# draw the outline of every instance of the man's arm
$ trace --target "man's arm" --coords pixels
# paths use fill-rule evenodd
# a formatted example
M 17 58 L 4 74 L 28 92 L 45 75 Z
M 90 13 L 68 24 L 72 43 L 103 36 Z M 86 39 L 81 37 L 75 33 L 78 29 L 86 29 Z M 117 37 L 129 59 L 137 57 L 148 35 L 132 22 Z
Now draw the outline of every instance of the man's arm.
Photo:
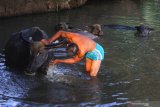
M 57 60 L 53 60 L 50 62 L 54 64 L 63 63 L 72 64 L 78 62 L 84 58 L 82 57 L 74 56 L 76 57 L 72 58 L 62 60 L 56 59 Z
M 48 40 L 49 44 L 50 44 L 57 39 L 62 36 L 66 34 L 64 33 L 66 32 L 60 31 L 58 32 L 49 39 Z
M 44 39 L 43 39 L 40 41 L 46 45 L 49 45 L 50 44 L 57 39 L 62 36 L 66 34 L 64 33 L 66 32 L 60 31 L 58 32 L 50 38 L 48 40 Z

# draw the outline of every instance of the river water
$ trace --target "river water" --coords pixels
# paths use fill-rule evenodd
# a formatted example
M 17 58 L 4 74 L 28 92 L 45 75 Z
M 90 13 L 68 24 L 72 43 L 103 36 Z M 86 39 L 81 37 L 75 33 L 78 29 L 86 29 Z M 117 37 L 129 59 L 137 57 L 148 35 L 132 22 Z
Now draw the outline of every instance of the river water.
M 91 0 L 84 6 L 76 9 L 64 11 L 57 13 L 51 13 L 8 18 L 0 19 L 0 51 L 1 49 L 0 58 L 0 107 L 30 107 L 39 106 L 45 107 L 49 106 L 64 107 L 68 106 L 83 107 L 87 106 L 105 107 L 156 107 L 160 106 L 160 67 L 160 39 L 159 35 L 160 31 L 160 0 L 102 0 L 104 1 L 96 0 Z M 104 34 L 101 39 L 95 40 L 104 47 L 105 53 L 105 58 L 101 65 L 97 78 L 90 79 L 85 73 L 84 61 L 72 65 L 62 64 L 57 65 L 50 68 L 47 76 L 40 76 L 30 77 L 14 72 L 15 70 L 6 67 L 3 53 L 5 44 L 12 33 L 27 28 L 34 26 L 38 26 L 42 29 L 46 31 L 49 36 L 55 33 L 54 31 L 54 27 L 59 21 L 70 22 L 74 27 L 82 28 L 86 25 L 90 25 L 97 23 L 104 25 L 110 24 L 114 24 L 132 26 L 136 26 L 141 24 L 145 24 L 155 29 L 147 38 L 135 37 L 135 31 L 133 30 L 103 28 Z

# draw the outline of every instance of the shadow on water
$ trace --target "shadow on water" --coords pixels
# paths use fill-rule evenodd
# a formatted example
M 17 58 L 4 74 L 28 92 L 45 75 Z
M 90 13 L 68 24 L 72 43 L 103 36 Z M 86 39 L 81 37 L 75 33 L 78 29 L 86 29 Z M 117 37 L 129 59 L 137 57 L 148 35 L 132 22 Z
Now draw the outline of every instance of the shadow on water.
M 47 32 L 51 36 L 54 32 L 54 26 L 60 21 L 70 22 L 74 26 L 81 28 L 87 25 L 92 25 L 93 23 L 108 24 L 115 24 L 132 26 L 136 26 L 142 23 L 146 24 L 155 29 L 149 36 L 148 38 L 139 38 L 134 36 L 135 31 L 129 30 L 123 30 L 103 28 L 104 34 L 103 39 L 96 40 L 104 47 L 105 53 L 105 58 L 102 64 L 97 78 L 91 79 L 83 72 L 85 68 L 84 65 L 84 61 L 72 65 L 62 64 L 56 66 L 50 69 L 47 76 L 41 76 L 29 77 L 22 74 L 24 73 L 17 73 L 13 70 L 6 67 L 3 51 L 0 54 L 0 106 L 4 107 L 9 106 L 13 107 L 22 106 L 26 107 L 39 106 L 74 106 L 78 107 L 93 106 L 102 106 L 110 107 L 119 106 L 146 107 L 148 106 L 159 107 L 160 103 L 160 95 L 159 91 L 160 87 L 160 71 L 159 73 L 160 65 L 160 41 L 159 33 L 160 35 L 160 22 L 159 20 L 160 16 L 159 12 L 160 6 L 160 0 L 152 0 L 154 1 L 146 0 L 106 0 L 101 2 L 98 0 L 98 2 L 90 2 L 86 5 L 80 8 L 67 11 L 63 11 L 59 14 L 55 13 L 44 14 L 29 16 L 16 17 L 8 19 L 0 19 L 0 49 L 3 50 L 5 44 L 8 39 L 10 34 L 19 30 L 33 26 L 38 26 Z

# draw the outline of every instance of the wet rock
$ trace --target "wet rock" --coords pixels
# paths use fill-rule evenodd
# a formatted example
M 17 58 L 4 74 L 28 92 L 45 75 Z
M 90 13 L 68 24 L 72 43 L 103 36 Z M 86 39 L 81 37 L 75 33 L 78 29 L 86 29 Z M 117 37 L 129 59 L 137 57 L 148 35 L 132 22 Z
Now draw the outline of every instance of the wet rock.
M 27 14 L 38 13 L 53 11 L 59 11 L 63 9 L 69 9 L 73 8 L 78 7 L 85 4 L 87 0 L 0 0 L 0 17 L 4 17 L 15 16 Z

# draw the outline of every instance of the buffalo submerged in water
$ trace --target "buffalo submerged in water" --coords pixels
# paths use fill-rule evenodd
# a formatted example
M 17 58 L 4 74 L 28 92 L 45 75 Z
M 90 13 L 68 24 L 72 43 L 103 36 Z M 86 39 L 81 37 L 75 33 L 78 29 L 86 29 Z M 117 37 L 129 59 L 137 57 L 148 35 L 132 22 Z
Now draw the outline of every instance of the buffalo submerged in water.
M 132 30 L 136 31 L 135 34 L 135 36 L 140 37 L 148 37 L 152 30 L 153 32 L 154 29 L 149 27 L 149 26 L 141 24 L 142 25 L 136 26 L 131 26 L 121 25 L 111 24 L 109 25 L 103 25 L 103 27 L 108 28 L 120 30 Z
M 49 57 L 48 48 L 40 42 L 38 42 L 42 40 L 43 39 L 47 39 L 48 37 L 48 35 L 42 30 L 38 27 L 33 27 L 31 28 L 22 30 L 18 32 L 12 34 L 5 47 L 5 53 L 6 65 L 11 68 L 18 69 L 18 71 L 20 70 L 27 71 L 26 73 L 33 75 L 37 70 L 41 68 L 46 61 L 47 61 Z M 54 47 L 55 45 L 59 45 L 58 44 L 54 44 L 52 46 Z M 31 74 L 32 72 L 33 74 Z
M 48 37 L 48 35 L 42 30 L 38 27 L 33 27 L 31 28 L 22 30 L 18 32 L 12 34 L 5 47 L 5 53 L 6 65 L 11 68 L 23 70 L 29 69 L 33 69 L 35 70 L 38 68 L 35 68 L 42 65 L 40 63 L 35 66 L 34 68 L 30 68 L 28 67 L 32 67 L 30 63 L 31 63 L 31 59 L 33 58 L 34 52 L 32 52 L 31 46 L 36 42 L 40 41 L 42 39 L 47 39 Z M 42 57 L 41 62 L 43 58 L 44 57 Z

